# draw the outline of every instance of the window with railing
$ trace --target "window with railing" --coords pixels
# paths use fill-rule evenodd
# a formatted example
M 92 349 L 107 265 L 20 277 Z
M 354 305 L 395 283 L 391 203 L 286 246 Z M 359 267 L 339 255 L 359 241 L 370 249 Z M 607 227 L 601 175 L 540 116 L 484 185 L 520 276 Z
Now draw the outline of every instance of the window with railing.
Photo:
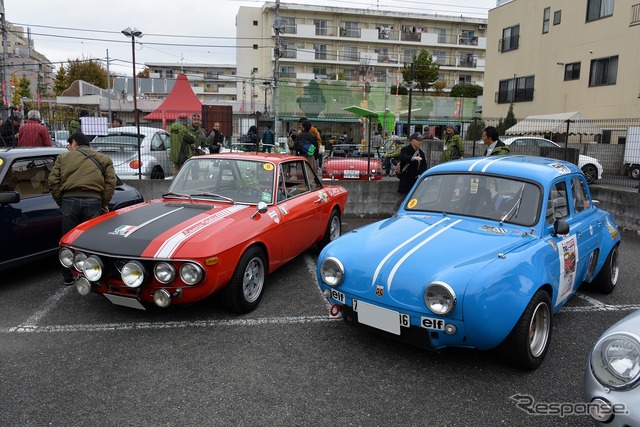
M 326 79 L 328 78 L 328 74 L 327 69 L 326 67 L 313 67 L 313 73 L 315 78 L 318 79 Z
M 313 21 L 315 28 L 315 35 L 320 36 L 327 36 L 328 34 L 328 21 L 326 20 L 318 19 L 314 19 Z
M 614 4 L 614 0 L 587 0 L 587 12 L 586 21 L 589 22 L 601 19 L 613 15 Z
M 503 29 L 502 38 L 499 42 L 499 52 L 506 52 L 518 49 L 519 43 L 519 25 Z
M 477 64 L 477 57 L 475 54 L 471 53 L 462 53 L 460 54 L 459 65 L 460 67 L 475 68 L 476 68 Z
M 618 56 L 614 56 L 612 57 L 596 59 L 591 61 L 589 84 L 589 87 L 609 85 L 615 85 L 617 80 Z
M 570 63 L 565 65 L 564 80 L 564 81 L 579 80 L 580 78 L 581 63 L 579 62 L 575 62 L 577 63 Z
M 293 66 L 284 66 L 280 68 L 280 77 L 287 78 L 296 78 L 296 74 L 295 67 Z
M 534 100 L 534 90 L 535 76 L 526 76 L 524 77 L 515 77 L 511 79 L 501 80 L 499 83 L 499 90 L 496 97 L 496 102 L 500 104 L 503 103 L 529 102 Z
M 288 58 L 292 59 L 297 57 L 296 44 L 293 42 L 282 42 L 282 57 L 284 58 Z
M 314 44 L 315 59 L 320 60 L 326 60 L 327 58 L 327 45 L 325 44 Z
M 391 32 L 392 28 L 390 25 L 386 24 L 376 24 L 376 27 L 375 27 L 378 31 L 378 39 L 381 40 L 389 40 L 391 36 Z
M 434 34 L 437 34 L 438 38 L 437 42 L 440 43 L 447 43 L 447 29 L 445 28 L 434 28 L 433 31 Z
M 400 40 L 405 41 L 412 41 L 417 42 L 421 41 L 421 34 L 424 28 L 415 26 L 404 25 L 402 28 Z
M 345 21 L 342 28 L 341 29 L 341 36 L 346 37 L 354 38 L 358 38 L 360 37 L 360 33 L 359 22 Z
M 359 60 L 358 49 L 356 46 L 345 46 L 343 50 L 343 60 L 348 61 L 357 61 Z
M 405 49 L 403 52 L 403 62 L 406 63 L 412 63 L 414 59 L 414 57 L 416 57 L 418 53 L 417 49 Z
M 463 45 L 474 45 L 474 46 L 478 44 L 478 39 L 479 38 L 474 35 L 475 34 L 473 30 L 462 30 L 459 39 L 458 44 Z
M 446 65 L 446 52 L 442 51 L 434 51 L 432 55 L 433 62 L 438 64 L 441 65 Z
M 289 34 L 296 34 L 296 21 L 294 17 L 283 17 L 281 18 L 282 26 L 282 33 Z
M 383 63 L 387 63 L 390 62 L 389 57 L 389 49 L 387 48 L 377 48 L 379 49 L 375 49 L 375 53 L 377 53 L 377 62 Z

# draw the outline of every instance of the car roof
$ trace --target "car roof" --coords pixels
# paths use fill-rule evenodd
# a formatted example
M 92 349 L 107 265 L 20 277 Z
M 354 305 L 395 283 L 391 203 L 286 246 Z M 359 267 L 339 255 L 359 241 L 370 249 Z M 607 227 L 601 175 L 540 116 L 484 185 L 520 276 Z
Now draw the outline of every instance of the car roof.
M 138 128 L 135 126 L 120 126 L 122 127 L 110 128 L 108 130 L 108 134 L 134 134 L 134 135 L 138 134 Z M 168 135 L 168 132 L 161 128 L 157 128 L 146 126 L 139 126 L 140 134 L 147 136 L 153 136 L 156 132 L 167 133 Z
M 517 177 L 543 183 L 549 182 L 560 176 L 576 173 L 581 173 L 580 169 L 575 164 L 561 160 L 543 157 L 519 155 L 508 155 L 506 156 L 492 156 L 467 158 L 440 164 L 433 167 L 428 170 L 429 174 L 437 173 L 456 172 L 483 173 Z
M 0 150 L 0 157 L 8 159 L 10 158 L 27 157 L 34 155 L 57 155 L 69 151 L 65 148 L 53 147 L 2 147 Z

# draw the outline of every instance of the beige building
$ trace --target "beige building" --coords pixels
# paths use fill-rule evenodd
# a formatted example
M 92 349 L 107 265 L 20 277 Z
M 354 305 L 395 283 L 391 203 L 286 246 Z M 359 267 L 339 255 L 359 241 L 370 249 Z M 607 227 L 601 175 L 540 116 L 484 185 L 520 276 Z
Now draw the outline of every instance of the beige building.
M 247 112 L 251 108 L 262 110 L 261 100 L 277 72 L 280 81 L 330 80 L 360 81 L 382 84 L 395 85 L 398 71 L 422 49 L 426 49 L 440 66 L 440 80 L 446 82 L 445 92 L 457 83 L 470 83 L 482 86 L 485 63 L 486 33 L 486 19 L 397 12 L 290 4 L 280 4 L 278 13 L 280 25 L 279 48 L 275 50 L 276 34 L 273 27 L 276 16 L 274 2 L 267 2 L 261 7 L 240 7 L 236 19 L 237 43 L 238 97 L 245 102 Z M 274 60 L 276 53 L 279 57 L 277 71 Z
M 505 117 L 511 102 L 516 117 L 578 111 L 592 119 L 636 118 L 640 116 L 640 52 L 637 45 L 640 40 L 640 5 L 637 0 L 577 0 L 558 2 L 535 0 L 502 0 L 489 13 L 483 105 L 483 116 L 489 118 Z

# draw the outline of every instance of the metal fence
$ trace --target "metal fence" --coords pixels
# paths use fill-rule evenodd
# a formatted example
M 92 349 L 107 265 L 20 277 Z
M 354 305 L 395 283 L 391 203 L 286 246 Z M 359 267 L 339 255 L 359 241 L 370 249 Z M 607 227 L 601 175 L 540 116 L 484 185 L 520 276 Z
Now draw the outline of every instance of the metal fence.
M 640 119 L 612 119 L 602 120 L 570 119 L 534 119 L 474 118 L 431 117 L 427 120 L 418 116 L 409 123 L 406 117 L 401 117 L 395 128 L 396 136 L 387 134 L 386 141 L 392 138 L 404 138 L 412 132 L 420 132 L 427 138 L 423 144 L 430 167 L 441 162 L 444 133 L 447 125 L 453 125 L 459 132 L 465 142 L 465 157 L 484 155 L 484 146 L 481 140 L 482 130 L 488 126 L 497 127 L 501 139 L 510 145 L 511 154 L 545 155 L 574 161 L 580 165 L 597 163 L 602 169 L 602 178 L 596 183 L 625 188 L 637 188 L 640 175 Z M 382 157 L 389 146 L 379 148 L 374 140 L 374 132 L 383 133 L 379 123 L 370 125 L 364 120 L 348 112 L 342 116 L 327 116 L 309 117 L 312 124 L 320 130 L 327 148 L 345 132 L 353 142 L 361 145 L 361 156 Z M 250 126 L 256 126 L 261 137 L 268 123 L 273 125 L 273 115 L 253 113 L 232 114 L 230 106 L 225 115 L 204 106 L 202 111 L 204 128 L 208 135 L 215 121 L 221 123 L 226 145 L 230 148 L 234 147 Z M 70 119 L 78 117 L 79 108 L 46 105 L 40 109 L 44 121 L 52 132 L 67 130 Z M 276 142 L 286 152 L 286 137 L 289 131 L 299 129 L 298 115 L 281 116 L 280 133 Z M 147 113 L 141 112 L 139 117 L 140 125 L 169 129 L 178 111 L 167 112 L 166 120 L 145 120 Z M 119 112 L 118 116 L 123 119 L 125 125 L 135 123 L 133 112 Z M 325 150 L 324 157 L 330 156 L 330 150 Z M 517 129 L 521 131 L 517 134 L 511 134 Z M 194 111 L 188 111 L 190 118 Z M 91 112 L 95 116 L 101 113 Z

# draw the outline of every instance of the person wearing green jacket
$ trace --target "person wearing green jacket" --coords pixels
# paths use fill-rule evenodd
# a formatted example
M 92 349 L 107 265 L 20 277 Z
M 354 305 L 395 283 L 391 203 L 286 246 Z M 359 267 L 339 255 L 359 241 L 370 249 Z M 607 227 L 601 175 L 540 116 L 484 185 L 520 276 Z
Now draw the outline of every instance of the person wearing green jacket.
M 170 129 L 170 153 L 169 158 L 173 165 L 174 176 L 176 175 L 186 160 L 191 157 L 196 153 L 197 148 L 195 144 L 196 136 L 192 134 L 187 125 L 188 115 L 184 113 L 179 115 L 177 120 L 172 125 Z
M 487 126 L 483 131 L 482 135 L 482 139 L 484 143 L 487 147 L 484 153 L 484 156 L 504 155 L 508 155 L 510 151 L 509 147 L 504 144 L 499 138 L 499 134 L 497 128 L 491 126 Z
M 442 156 L 442 162 L 445 162 L 462 158 L 464 154 L 464 144 L 460 135 L 456 133 L 453 125 L 447 125 L 445 132 L 443 153 Z

